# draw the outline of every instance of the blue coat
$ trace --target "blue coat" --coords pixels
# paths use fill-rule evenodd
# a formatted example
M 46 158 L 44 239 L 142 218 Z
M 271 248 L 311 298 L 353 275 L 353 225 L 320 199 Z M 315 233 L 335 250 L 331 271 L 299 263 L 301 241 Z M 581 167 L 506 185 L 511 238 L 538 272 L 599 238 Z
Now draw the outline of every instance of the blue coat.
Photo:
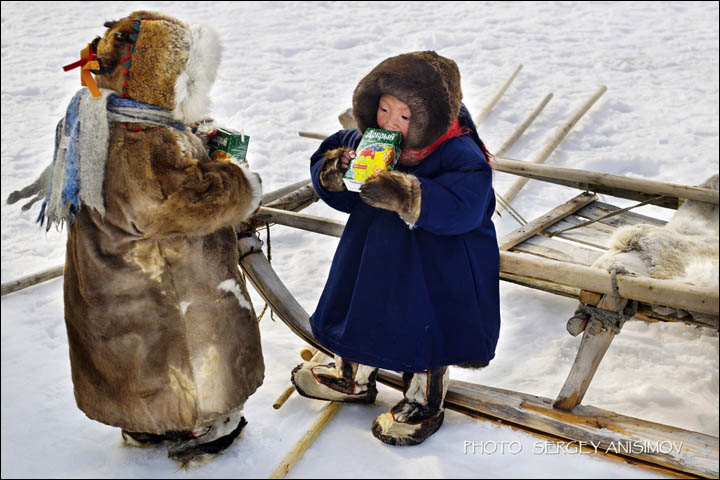
M 326 139 L 311 158 L 311 174 L 314 187 L 320 198 L 333 208 L 350 214 L 335 254 L 326 284 L 311 320 L 313 334 L 321 343 L 344 359 L 395 371 L 417 372 L 433 367 L 469 362 L 487 362 L 493 358 L 499 334 L 499 254 L 495 230 L 491 219 L 495 206 L 491 169 L 478 145 L 468 136 L 451 138 L 415 167 L 398 166 L 397 170 L 415 175 L 421 183 L 421 213 L 413 230 L 394 212 L 371 207 L 361 200 L 356 192 L 328 192 L 320 186 L 318 176 L 325 151 L 343 146 L 355 149 L 362 138 L 358 130 L 342 130 Z

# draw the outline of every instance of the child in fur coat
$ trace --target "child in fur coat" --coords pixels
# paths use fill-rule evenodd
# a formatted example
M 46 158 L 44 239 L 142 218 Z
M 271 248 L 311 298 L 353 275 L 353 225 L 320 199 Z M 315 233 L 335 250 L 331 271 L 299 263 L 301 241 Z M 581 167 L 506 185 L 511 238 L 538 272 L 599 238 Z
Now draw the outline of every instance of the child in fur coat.
M 422 442 L 442 425 L 449 365 L 483 367 L 493 358 L 499 333 L 499 254 L 492 216 L 495 205 L 489 156 L 462 101 L 459 70 L 453 61 L 428 51 L 409 53 L 386 59 L 361 80 L 353 95 L 353 115 L 359 129 L 342 130 L 326 139 L 311 159 L 312 182 L 320 198 L 333 208 L 350 214 L 331 266 L 329 277 L 311 321 L 314 337 L 335 354 L 335 362 L 328 365 L 306 362 L 293 369 L 292 380 L 301 395 L 325 400 L 373 403 L 376 395 L 375 377 L 378 367 L 403 372 L 404 399 L 373 422 L 372 432 L 379 440 L 392 445 L 414 445 Z M 403 135 L 403 149 L 396 169 L 370 178 L 357 193 L 346 190 L 341 179 L 365 130 L 372 127 L 400 131 Z
M 117 21 L 106 22 L 107 31 L 90 44 L 82 60 L 73 64 L 96 74 L 97 86 L 89 75 L 83 78 L 89 88 L 77 92 L 56 132 L 56 157 L 34 185 L 12 195 L 11 202 L 35 194 L 44 199 L 39 220 L 69 227 L 64 275 L 64 304 L 74 391 L 78 407 L 90 418 L 120 428 L 126 442 L 133 445 L 166 444 L 169 456 L 184 466 L 224 450 L 237 438 L 246 423 L 241 408 L 264 380 L 264 364 L 257 321 L 238 267 L 237 237 L 233 227 L 248 218 L 258 207 L 263 193 L 258 175 L 228 161 L 211 159 L 192 125 L 203 119 L 209 104 L 208 94 L 220 63 L 220 37 L 209 27 L 185 23 L 159 12 L 137 11 Z

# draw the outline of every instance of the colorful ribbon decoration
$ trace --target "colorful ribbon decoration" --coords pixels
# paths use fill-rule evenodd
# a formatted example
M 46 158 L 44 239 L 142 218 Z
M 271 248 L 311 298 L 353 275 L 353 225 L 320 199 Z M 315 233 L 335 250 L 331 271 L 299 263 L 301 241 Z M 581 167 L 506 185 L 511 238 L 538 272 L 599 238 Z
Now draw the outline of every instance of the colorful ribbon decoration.
M 81 52 L 81 59 L 63 67 L 63 71 L 68 71 L 81 66 L 81 85 L 87 87 L 91 93 L 93 97 L 97 98 L 102 97 L 93 76 L 91 70 L 100 70 L 100 63 L 96 60 L 97 56 L 93 51 L 92 45 L 88 44 Z

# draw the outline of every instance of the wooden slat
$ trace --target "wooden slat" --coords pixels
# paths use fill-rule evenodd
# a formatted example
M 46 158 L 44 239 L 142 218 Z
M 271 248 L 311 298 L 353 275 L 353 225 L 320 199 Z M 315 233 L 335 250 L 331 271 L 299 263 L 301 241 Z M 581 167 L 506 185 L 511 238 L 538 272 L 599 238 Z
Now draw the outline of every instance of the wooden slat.
M 559 206 L 542 216 L 537 218 L 529 223 L 506 235 L 498 242 L 500 250 L 508 250 L 527 239 L 540 232 L 583 207 L 596 200 L 597 196 L 584 192 L 565 203 Z
M 564 233 L 559 234 L 558 237 L 571 241 L 595 247 L 604 250 L 608 249 L 612 233 L 595 224 L 592 224 L 587 226 L 574 229 Z M 552 233 L 577 225 L 582 222 L 576 218 L 567 217 L 562 220 L 547 228 L 547 232 Z
M 636 225 L 639 224 L 649 224 L 659 226 L 666 225 L 665 221 L 657 219 L 630 211 L 603 219 L 598 222 L 616 227 Z M 597 201 L 576 212 L 576 215 L 588 219 L 595 219 L 614 211 L 620 210 L 620 207 Z
M 586 248 L 579 245 L 575 242 L 568 242 L 546 237 L 541 235 L 536 235 L 512 248 L 513 252 L 529 253 L 554 260 L 589 266 L 593 264 L 594 262 L 603 252 L 599 250 Z
M 577 299 L 580 293 L 580 289 L 575 287 L 558 284 L 558 283 L 511 273 L 500 271 L 500 279 L 508 282 L 558 295 Z

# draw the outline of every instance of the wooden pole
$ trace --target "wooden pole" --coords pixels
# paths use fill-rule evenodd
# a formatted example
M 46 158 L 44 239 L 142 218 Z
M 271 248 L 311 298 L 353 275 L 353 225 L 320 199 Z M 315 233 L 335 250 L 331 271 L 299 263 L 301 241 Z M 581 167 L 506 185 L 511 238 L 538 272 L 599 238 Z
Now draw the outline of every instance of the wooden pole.
M 1 296 L 26 288 L 30 286 L 50 280 L 59 277 L 63 275 L 64 265 L 62 265 L 30 275 L 14 281 L 2 283 L 1 290 Z
M 304 137 L 317 139 L 321 140 L 325 140 L 330 135 L 325 135 L 321 133 L 316 132 L 304 131 L 299 131 L 298 133 L 299 135 Z
M 584 170 L 537 164 L 505 158 L 496 157 L 492 167 L 496 170 L 503 172 L 599 193 L 605 193 L 622 198 L 635 199 L 645 199 L 651 196 L 657 196 L 661 195 L 670 199 L 675 199 L 674 203 L 660 200 L 651 203 L 672 208 L 677 208 L 677 199 L 693 200 L 715 204 L 719 204 L 719 194 L 717 190 L 622 176 Z
M 543 164 L 561 142 L 565 139 L 567 135 L 580 119 L 590 108 L 604 93 L 608 88 L 602 85 L 575 113 L 563 126 L 537 156 L 531 161 L 534 163 Z M 529 180 L 526 178 L 520 178 L 502 195 L 506 202 L 511 203 L 520 191 Z
M 537 117 L 542 111 L 554 95 L 551 93 L 546 96 L 530 115 L 513 133 L 493 155 L 500 156 L 504 156 L 516 142 L 529 126 Z
M 514 79 L 522 68 L 522 64 L 519 64 L 510 76 L 500 88 L 479 114 L 475 117 L 474 121 L 476 125 L 480 125 L 489 115 L 495 106 L 499 101 L 502 97 Z
M 302 349 L 300 353 L 301 358 L 306 361 L 312 361 L 313 357 L 318 353 L 317 349 L 311 346 L 307 346 Z
M 274 479 L 283 478 L 299 459 L 340 408 L 343 402 L 330 402 L 323 409 L 320 415 L 310 428 L 296 444 L 272 473 L 269 478 Z
M 310 178 L 270 192 L 264 195 L 261 201 L 261 205 L 269 204 L 280 208 L 285 207 L 295 210 L 299 207 L 304 206 L 317 200 L 317 196 L 312 188 Z M 64 269 L 64 265 L 60 265 L 16 280 L 3 283 L 1 287 L 1 296 L 62 276 Z

